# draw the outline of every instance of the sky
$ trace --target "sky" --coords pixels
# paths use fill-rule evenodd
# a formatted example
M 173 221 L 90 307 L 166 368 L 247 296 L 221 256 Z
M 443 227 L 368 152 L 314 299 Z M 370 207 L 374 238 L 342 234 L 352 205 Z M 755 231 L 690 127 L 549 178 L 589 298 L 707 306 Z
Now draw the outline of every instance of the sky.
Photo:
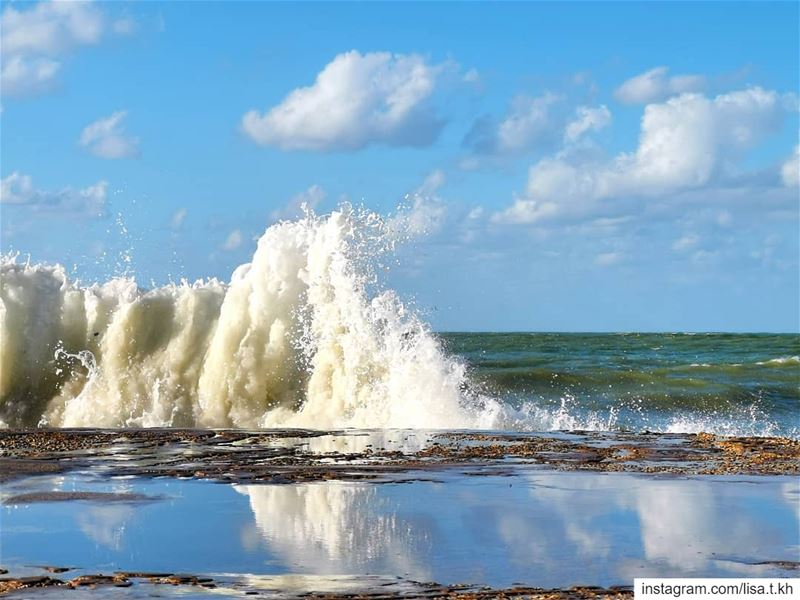
M 263 231 L 278 220 L 296 218 L 303 203 L 323 215 L 347 201 L 388 216 L 403 210 L 414 237 L 399 248 L 385 281 L 439 331 L 798 331 L 800 327 L 800 241 L 798 141 L 800 14 L 798 2 L 719 3 L 503 3 L 19 2 L 2 2 L 0 57 L 0 249 L 37 262 L 60 263 L 86 283 L 129 273 L 145 286 L 214 276 L 226 282 L 237 265 L 248 262 Z

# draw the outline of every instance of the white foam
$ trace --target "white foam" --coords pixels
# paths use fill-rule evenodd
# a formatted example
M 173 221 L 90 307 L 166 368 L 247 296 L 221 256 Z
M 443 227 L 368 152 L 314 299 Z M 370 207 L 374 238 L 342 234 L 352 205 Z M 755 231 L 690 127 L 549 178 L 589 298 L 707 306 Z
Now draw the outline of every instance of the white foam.
M 213 279 L 144 290 L 129 276 L 86 287 L 69 279 L 63 266 L 22 263 L 16 256 L 0 257 L 0 427 L 38 426 L 145 427 L 149 426 L 363 428 L 558 430 L 648 429 L 656 431 L 770 434 L 778 428 L 758 411 L 741 414 L 685 414 L 665 417 L 622 402 L 601 411 L 586 410 L 579 400 L 566 393 L 559 406 L 543 401 L 502 402 L 470 390 L 464 363 L 446 356 L 427 326 L 390 291 L 377 286 L 374 266 L 402 234 L 397 219 L 387 224 L 374 214 L 344 206 L 324 218 L 310 214 L 297 221 L 276 223 L 265 231 L 250 262 L 238 267 L 227 284 Z M 790 355 L 764 363 L 780 365 L 800 363 L 800 357 Z
M 758 362 L 755 364 L 764 366 L 767 365 L 800 365 L 800 356 L 789 356 L 785 357 L 781 357 L 772 359 L 765 361 Z
M 11 426 L 46 424 L 54 426 L 355 427 L 445 428 L 492 427 L 492 410 L 469 410 L 461 393 L 465 380 L 464 365 L 445 356 L 427 327 L 389 291 L 371 293 L 375 280 L 368 263 L 387 241 L 387 229 L 375 215 L 345 206 L 325 217 L 309 215 L 299 221 L 274 224 L 262 236 L 251 262 L 237 268 L 228 284 L 213 280 L 142 290 L 128 277 L 85 288 L 69 280 L 63 266 L 21 264 L 16 257 L 4 257 L 0 266 L 0 313 L 3 344 L 0 353 L 0 420 Z

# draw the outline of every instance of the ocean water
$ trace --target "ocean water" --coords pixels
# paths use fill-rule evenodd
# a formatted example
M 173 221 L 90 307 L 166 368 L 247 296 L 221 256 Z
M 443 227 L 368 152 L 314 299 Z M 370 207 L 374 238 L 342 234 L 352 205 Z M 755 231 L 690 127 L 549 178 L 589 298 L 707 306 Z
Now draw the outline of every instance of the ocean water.
M 791 334 L 648 333 L 440 333 L 446 351 L 462 358 L 469 366 L 468 377 L 473 387 L 519 411 L 519 428 L 541 430 L 572 429 L 689 432 L 705 431 L 735 435 L 780 435 L 797 437 L 800 430 L 800 336 Z
M 0 426 L 113 427 L 266 427 L 556 430 L 560 429 L 633 430 L 798 436 L 798 410 L 800 403 L 800 339 L 797 335 L 773 336 L 638 334 L 437 334 L 390 289 L 382 287 L 380 273 L 391 260 L 393 247 L 413 232 L 414 224 L 401 218 L 386 219 L 345 205 L 330 214 L 277 223 L 265 231 L 250 262 L 239 266 L 227 282 L 210 279 L 143 289 L 131 276 L 88 285 L 70 278 L 63 266 L 24 262 L 14 255 L 0 259 Z

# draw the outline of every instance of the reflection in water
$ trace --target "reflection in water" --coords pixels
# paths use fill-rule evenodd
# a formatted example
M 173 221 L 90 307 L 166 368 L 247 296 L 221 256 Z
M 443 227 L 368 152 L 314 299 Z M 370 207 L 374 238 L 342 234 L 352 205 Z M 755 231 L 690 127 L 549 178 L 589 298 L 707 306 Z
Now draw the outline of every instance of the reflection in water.
M 438 431 L 391 429 L 392 430 L 364 430 L 328 433 L 324 435 L 299 438 L 279 439 L 272 442 L 276 446 L 296 445 L 303 446 L 309 453 L 320 454 L 338 453 L 343 454 L 361 454 L 370 449 L 375 450 L 383 449 L 400 451 L 406 454 L 416 453 L 429 446 L 432 439 L 442 433 Z
M 638 476 L 587 476 L 583 474 L 561 474 L 558 478 L 536 475 L 528 476 L 537 524 L 524 528 L 524 518 L 517 514 L 515 526 L 502 528 L 501 533 L 510 547 L 520 548 L 519 539 L 542 539 L 536 563 L 549 569 L 557 568 L 554 547 L 569 546 L 566 554 L 589 560 L 588 564 L 608 569 L 608 557 L 616 558 L 618 579 L 624 580 L 647 574 L 655 575 L 694 576 L 744 570 L 754 576 L 764 569 L 732 561 L 775 560 L 776 556 L 790 559 L 796 555 L 798 515 L 770 518 L 771 512 L 782 496 L 797 494 L 798 482 L 787 483 L 771 488 L 765 483 L 743 480 L 736 482 L 706 479 L 647 478 Z M 530 543 L 517 558 L 524 561 L 524 554 L 532 555 Z
M 645 478 L 626 474 L 539 473 L 513 478 L 461 478 L 439 485 L 423 482 L 401 485 L 331 483 L 284 486 L 241 486 L 236 489 L 247 495 L 266 549 L 278 555 L 291 571 L 305 573 L 382 573 L 450 583 L 467 580 L 498 585 L 521 581 L 549 587 L 585 583 L 609 584 L 630 582 L 631 577 L 644 575 L 713 576 L 736 572 L 759 574 L 765 569 L 746 565 L 742 561 L 786 559 L 797 553 L 797 515 L 784 510 L 782 517 L 764 519 L 785 498 L 797 495 L 797 481 L 769 486 L 742 479 L 735 482 L 710 479 Z M 252 548 L 255 542 L 245 536 L 246 545 Z
M 642 541 L 646 557 L 651 561 L 661 561 L 682 572 L 696 572 L 705 567 L 717 552 L 731 551 L 726 542 L 738 539 L 755 542 L 759 536 L 743 521 L 745 528 L 739 532 L 729 528 L 729 523 L 719 522 L 727 517 L 719 508 L 725 498 L 715 498 L 711 485 L 704 482 L 671 481 L 636 489 L 633 496 L 640 523 Z
M 297 574 L 299 587 L 312 581 L 372 575 L 452 584 L 461 582 L 505 586 L 518 582 L 544 587 L 627 584 L 636 576 L 784 576 L 788 573 L 769 565 L 756 566 L 748 563 L 797 559 L 800 482 L 786 477 L 677 478 L 640 476 L 629 474 L 532 471 L 518 469 L 515 476 L 465 476 L 456 470 L 424 473 L 440 480 L 399 483 L 323 482 L 283 485 L 219 485 L 207 482 L 150 479 L 96 480 L 78 474 L 10 483 L 3 493 L 58 490 L 134 492 L 163 498 L 147 505 L 70 502 L 2 506 L 0 536 L 4 559 L 15 564 L 79 564 L 87 569 L 158 570 L 204 573 L 221 572 L 283 577 L 282 586 Z
M 126 526 L 127 522 L 131 520 L 134 515 L 134 506 L 120 504 L 112 505 L 92 506 L 76 515 L 76 519 L 81 531 L 94 541 L 113 550 L 118 551 L 122 549 Z
M 75 512 L 75 521 L 79 529 L 92 541 L 113 551 L 120 551 L 124 546 L 126 525 L 134 519 L 136 509 L 133 505 L 119 502 L 102 504 L 94 502 L 78 502 L 79 510 Z M 74 476 L 51 476 L 45 475 L 0 486 L 0 503 L 15 495 L 36 492 L 55 492 L 86 491 L 87 486 L 80 484 Z M 120 494 L 134 493 L 134 489 L 129 481 L 115 481 L 103 486 L 104 493 Z M 44 502 L 40 509 L 48 505 Z
M 760 560 L 774 560 L 776 555 L 790 558 L 797 543 L 797 515 L 786 515 L 795 527 L 784 530 L 766 516 L 779 498 L 771 497 L 776 492 L 785 496 L 789 488 L 797 490 L 798 482 L 786 483 L 768 491 L 767 485 L 750 481 L 726 482 L 716 479 L 649 478 L 634 476 L 588 477 L 581 474 L 561 474 L 556 487 L 546 485 L 552 478 L 534 475 L 528 479 L 532 485 L 531 494 L 539 508 L 539 516 L 548 526 L 536 534 L 552 541 L 560 540 L 572 543 L 572 554 L 596 560 L 606 558 L 612 550 L 614 556 L 629 558 L 639 554 L 637 561 L 621 561 L 619 573 L 626 576 L 669 573 L 688 576 L 716 572 L 724 566 L 718 561 L 750 556 Z M 631 531 L 633 544 L 624 544 L 626 526 Z
M 797 520 L 800 521 L 800 484 L 799 486 L 796 480 L 795 482 L 784 484 L 781 488 L 783 500 L 796 512 Z
M 382 493 L 382 485 L 354 485 L 338 482 L 275 486 L 236 486 L 237 490 L 248 496 L 258 530 L 271 551 L 278 553 L 291 570 L 305 573 L 324 574 L 382 572 L 427 579 L 431 576 L 425 565 L 427 555 L 430 551 L 430 532 L 401 517 L 396 503 Z M 252 542 L 245 533 L 245 546 L 252 546 Z

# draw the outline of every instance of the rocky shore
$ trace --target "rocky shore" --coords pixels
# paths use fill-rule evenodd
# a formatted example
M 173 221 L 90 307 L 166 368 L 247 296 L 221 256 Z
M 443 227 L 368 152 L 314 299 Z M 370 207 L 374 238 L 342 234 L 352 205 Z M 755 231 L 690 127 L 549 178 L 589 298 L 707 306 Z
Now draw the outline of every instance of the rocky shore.
M 497 474 L 507 467 L 543 466 L 551 469 L 703 475 L 712 474 L 791 475 L 800 473 L 800 441 L 784 438 L 745 438 L 716 436 L 709 434 L 683 434 L 574 432 L 538 434 L 463 432 L 409 432 L 398 430 L 373 440 L 366 434 L 343 431 L 283 430 L 264 431 L 152 429 L 123 430 L 61 429 L 0 430 L 0 482 L 35 474 L 60 473 L 83 468 L 100 469 L 109 476 L 133 476 L 208 479 L 231 483 L 263 482 L 272 484 L 324 480 L 371 480 L 377 483 L 413 472 L 417 478 L 444 469 L 459 469 L 470 475 Z
M 406 582 L 408 588 L 401 591 L 390 591 L 376 589 L 353 593 L 324 593 L 306 592 L 297 596 L 309 600 L 414 600 L 437 599 L 468 600 L 510 599 L 521 600 L 625 600 L 633 597 L 632 588 L 624 587 L 604 588 L 583 586 L 566 589 L 544 589 L 520 586 L 503 589 L 480 588 L 464 585 L 445 586 L 433 583 Z M 225 590 L 236 591 L 247 597 L 272 596 L 274 591 L 254 588 L 241 581 L 218 582 L 213 578 L 186 574 L 131 572 L 118 571 L 111 574 L 80 575 L 70 578 L 61 578 L 45 575 L 14 578 L 0 577 L 0 595 L 6 595 L 12 592 L 43 590 L 101 590 L 105 588 L 129 588 L 135 586 L 172 586 L 176 588 L 199 588 L 211 590 L 221 587 Z M 64 573 L 71 569 L 60 567 L 39 567 L 43 571 L 51 573 Z
M 794 494 L 790 476 L 800 474 L 800 441 L 783 438 L 724 437 L 707 434 L 616 433 L 580 431 L 541 433 L 395 430 L 343 430 L 47 429 L 0 429 L 0 507 L 18 520 L 18 531 L 6 520 L 6 558 L 0 570 L 0 596 L 58 598 L 65 589 L 76 599 L 100 597 L 121 598 L 199 596 L 387 600 L 411 598 L 581 600 L 633 598 L 631 587 L 533 587 L 597 583 L 605 586 L 632 581 L 629 575 L 602 578 L 568 566 L 558 580 L 545 578 L 556 568 L 546 558 L 571 546 L 568 528 L 561 532 L 559 507 L 566 504 L 565 527 L 573 522 L 629 555 L 627 559 L 605 558 L 615 569 L 650 568 L 652 557 L 641 553 L 644 528 L 671 516 L 650 510 L 654 499 L 678 503 L 681 520 L 689 509 L 709 531 L 678 530 L 677 544 L 702 543 L 691 557 L 678 557 L 688 569 L 730 569 L 783 575 L 800 567 L 783 546 L 765 542 L 760 538 L 762 512 L 742 514 L 750 524 L 741 529 L 744 552 L 719 553 L 732 546 L 725 536 L 728 511 L 746 511 L 751 500 L 775 508 Z M 253 549 L 262 535 L 269 548 L 285 554 L 286 570 L 263 576 L 260 564 L 206 562 L 178 564 L 174 560 L 195 533 L 192 519 L 211 521 L 203 503 L 187 504 L 200 489 L 228 489 L 233 496 L 215 495 L 217 506 L 238 507 L 254 524 L 229 532 L 234 541 Z M 64 523 L 77 541 L 86 536 L 115 549 L 115 528 L 141 514 L 155 518 L 159 511 L 168 511 L 145 527 L 151 536 L 175 518 L 183 524 L 174 547 L 155 562 L 139 563 L 122 553 L 112 562 L 85 557 L 88 546 L 64 554 L 73 566 L 29 566 L 62 559 L 41 550 L 52 541 L 52 530 L 36 519 L 74 513 L 74 522 Z M 524 548 L 516 559 L 548 566 L 548 571 L 517 569 L 515 576 L 487 581 L 481 556 L 458 546 L 460 537 L 492 544 L 492 560 L 503 560 L 507 548 Z M 413 545 L 433 539 L 450 544 L 445 551 L 457 557 L 425 576 L 423 563 L 412 565 L 416 552 L 428 557 L 430 548 Z M 341 569 L 334 583 L 302 578 L 319 561 Z M 363 566 L 394 543 L 404 557 L 399 563 L 377 561 L 380 572 Z M 187 569 L 196 574 L 121 570 L 126 568 Z M 349 536 L 375 548 L 337 548 Z M 707 487 L 712 480 L 734 494 L 717 494 Z M 319 530 L 337 550 L 320 550 Z M 154 538 L 139 540 L 139 552 L 149 552 Z M 445 521 L 452 516 L 455 538 L 447 538 Z M 475 571 L 457 571 L 467 555 Z M 372 525 L 382 527 L 383 538 L 373 540 Z M 657 540 L 650 540 L 649 551 L 661 556 Z M 196 512 L 168 508 L 179 501 Z M 492 525 L 484 531 L 476 525 L 488 518 Z M 740 481 L 765 484 L 740 488 Z M 420 582 L 423 576 L 445 584 Z M 479 581 L 495 587 L 456 582 Z M 464 523 L 477 530 L 463 534 Z M 231 485 L 209 487 L 204 481 Z M 524 533 L 530 525 L 538 538 Z M 61 527 L 59 516 L 49 526 Z

